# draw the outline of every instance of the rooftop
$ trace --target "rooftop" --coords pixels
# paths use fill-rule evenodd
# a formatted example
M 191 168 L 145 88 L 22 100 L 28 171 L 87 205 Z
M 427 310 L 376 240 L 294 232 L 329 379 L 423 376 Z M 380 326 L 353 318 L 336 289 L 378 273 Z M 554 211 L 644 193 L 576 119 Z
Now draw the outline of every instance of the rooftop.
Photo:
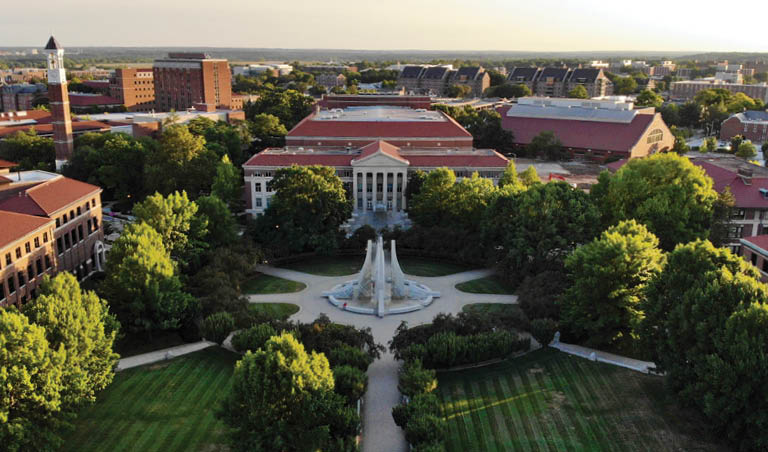
M 27 182 L 40 182 L 20 192 L 15 192 L 0 201 L 0 210 L 39 216 L 47 216 L 78 201 L 87 196 L 102 191 L 99 187 L 55 174 L 42 171 L 21 172 L 22 177 L 28 177 Z M 16 175 L 9 175 L 9 179 L 14 179 Z M 0 197 L 4 194 L 0 191 Z
M 413 109 L 405 107 L 387 106 L 355 106 L 342 109 L 322 110 L 312 117 L 312 121 L 344 121 L 367 122 L 434 122 L 436 121 L 443 122 L 448 121 L 443 115 L 435 111 L 430 111 L 423 109 Z
M 0 248 L 3 248 L 17 240 L 53 222 L 53 220 L 48 218 L 44 218 L 12 212 L 0 211 Z
M 632 109 L 633 103 L 614 100 L 591 100 L 557 99 L 529 97 L 519 99 L 517 104 L 510 107 L 506 112 L 505 117 L 552 119 L 622 123 L 627 124 L 631 123 L 639 112 Z

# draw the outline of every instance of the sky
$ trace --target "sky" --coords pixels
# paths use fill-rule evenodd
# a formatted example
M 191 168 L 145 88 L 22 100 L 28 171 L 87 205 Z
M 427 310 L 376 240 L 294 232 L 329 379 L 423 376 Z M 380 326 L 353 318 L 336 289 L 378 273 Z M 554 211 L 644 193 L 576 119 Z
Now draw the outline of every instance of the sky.
M 142 0 L 119 1 L 99 0 L 36 0 L 32 3 L 13 0 L 0 0 L 0 46 L 42 47 L 51 33 L 66 47 L 95 46 L 178 46 L 395 50 L 566 51 L 725 51 L 768 52 L 768 35 L 763 18 L 768 17 L 768 0 L 741 0 L 734 2 L 703 0 L 646 0 L 642 1 L 568 0 L 529 1 L 509 0 Z M 729 4 L 733 12 L 724 16 Z M 752 27 L 749 18 L 756 18 Z

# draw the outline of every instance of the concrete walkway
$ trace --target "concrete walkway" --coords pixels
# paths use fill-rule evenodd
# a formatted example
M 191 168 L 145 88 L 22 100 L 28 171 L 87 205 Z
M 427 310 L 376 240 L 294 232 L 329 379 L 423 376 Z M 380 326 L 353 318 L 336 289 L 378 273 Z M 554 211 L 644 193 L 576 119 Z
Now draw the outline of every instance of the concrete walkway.
M 648 374 L 657 366 L 652 362 L 639 360 L 610 353 L 601 351 L 578 345 L 564 343 L 557 341 L 553 341 L 549 346 L 566 353 L 595 361 L 602 362 Z
M 354 275 L 335 277 L 318 276 L 286 269 L 260 265 L 256 270 L 269 275 L 304 283 L 307 287 L 302 291 L 288 294 L 258 295 L 248 295 L 250 303 L 281 302 L 300 305 L 300 311 L 292 316 L 291 320 L 311 322 L 324 312 L 332 321 L 357 327 L 370 327 L 376 342 L 387 346 L 400 322 L 405 320 L 412 326 L 430 322 L 439 313 L 459 313 L 464 305 L 474 303 L 517 303 L 517 296 L 511 295 L 468 294 L 455 289 L 456 284 L 488 276 L 494 272 L 487 270 L 474 270 L 441 277 L 425 277 L 412 276 L 408 277 L 422 283 L 441 293 L 441 297 L 425 309 L 407 314 L 393 315 L 381 318 L 344 311 L 331 305 L 321 294 L 338 284 L 353 279 Z M 390 412 L 400 399 L 397 383 L 399 364 L 390 353 L 383 353 L 381 359 L 375 361 L 368 369 L 368 389 L 364 398 L 362 451 L 367 452 L 404 452 L 408 450 L 403 431 L 395 425 Z
M 131 368 L 175 358 L 176 357 L 196 352 L 212 346 L 217 345 L 213 342 L 203 341 L 178 346 L 159 350 L 143 354 L 128 357 L 120 359 L 117 366 L 116 371 L 120 371 Z

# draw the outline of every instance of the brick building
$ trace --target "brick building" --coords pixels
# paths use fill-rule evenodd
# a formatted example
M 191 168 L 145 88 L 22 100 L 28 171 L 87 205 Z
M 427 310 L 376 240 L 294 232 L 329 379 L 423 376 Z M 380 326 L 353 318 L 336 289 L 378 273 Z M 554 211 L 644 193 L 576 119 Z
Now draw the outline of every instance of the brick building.
M 472 96 L 480 97 L 490 85 L 490 77 L 483 67 L 464 67 L 454 70 L 452 65 L 443 65 L 439 66 L 405 66 L 398 77 L 398 86 L 404 88 L 406 92 L 441 96 L 445 95 L 447 88 L 453 85 L 463 85 L 471 88 Z
M 740 135 L 750 140 L 754 143 L 762 143 L 768 141 L 768 112 L 762 111 L 747 111 L 735 114 L 731 116 L 721 124 L 720 140 L 729 140 L 735 136 Z
M 516 146 L 527 146 L 538 135 L 546 131 L 552 132 L 572 158 L 602 162 L 609 158 L 636 158 L 670 150 L 674 144 L 674 137 L 659 113 L 655 113 L 654 108 L 634 109 L 633 103 L 615 100 L 552 99 L 548 98 L 526 97 L 518 99 L 517 104 L 498 108 L 504 129 L 512 132 Z
M 114 74 L 109 80 L 109 95 L 114 98 L 119 99 L 128 111 L 148 112 L 155 108 L 155 97 L 154 74 L 153 69 L 149 68 L 145 68 L 139 69 L 134 68 L 130 69 L 116 69 Z
M 199 53 L 170 53 L 168 58 L 155 60 L 153 67 L 153 73 L 155 93 L 155 108 L 160 111 L 181 111 L 193 107 L 202 111 L 213 111 L 219 108 L 230 108 L 232 100 L 231 74 L 227 59 L 214 59 L 205 54 Z
M 602 68 L 582 68 L 574 69 L 550 67 L 546 68 L 526 67 L 516 67 L 510 73 L 507 79 L 507 83 L 515 85 L 520 84 L 526 85 L 535 96 L 546 97 L 566 97 L 569 91 L 580 85 L 585 87 L 590 97 L 600 97 L 613 95 L 613 84 L 605 75 Z
M 72 157 L 74 150 L 73 134 L 69 99 L 66 76 L 64 66 L 64 49 L 52 35 L 46 45 L 44 51 L 47 55 L 47 71 L 49 104 L 52 118 L 52 127 L 55 152 L 55 159 L 56 169 L 60 170 L 67 161 Z
M 324 87 L 328 90 L 338 87 L 345 87 L 347 79 L 343 74 L 319 74 L 315 76 L 315 80 L 317 84 Z
M 354 107 L 385 105 L 401 107 L 405 107 L 413 109 L 423 109 L 428 110 L 431 106 L 431 98 L 427 96 L 382 95 L 366 95 L 323 95 L 322 99 L 318 102 L 318 106 L 323 109 L 332 109 Z
M 377 105 L 353 106 L 328 110 L 317 110 L 299 123 L 287 134 L 284 148 L 269 148 L 253 156 L 243 165 L 246 185 L 246 212 L 254 216 L 259 215 L 267 208 L 274 193 L 269 190 L 268 184 L 277 169 L 293 165 L 324 165 L 333 167 L 352 195 L 355 215 L 363 216 L 375 211 L 398 215 L 406 208 L 405 197 L 408 173 L 417 169 L 428 171 L 442 167 L 453 168 L 458 178 L 471 176 L 474 171 L 496 182 L 509 162 L 505 157 L 492 150 L 474 148 L 472 135 L 454 120 L 442 112 L 402 106 L 404 96 L 375 96 L 382 98 Z M 393 99 L 396 105 L 388 105 L 389 98 Z
M 764 282 L 768 282 L 768 234 L 761 235 L 743 238 L 739 240 L 741 247 L 741 256 L 747 261 L 757 268 L 761 276 L 761 280 Z
M 0 306 L 11 304 L 21 305 L 34 297 L 44 274 L 53 275 L 62 271 L 69 271 L 81 279 L 102 268 L 104 253 L 100 188 L 56 174 L 43 171 L 26 171 L 11 174 L 7 172 L 0 174 Z M 0 161 L 0 171 L 12 165 Z
M 17 84 L 15 85 L 7 85 L 0 87 L 0 112 L 9 112 L 30 110 L 34 108 L 34 101 L 41 98 L 47 97 L 47 90 L 45 84 Z
M 672 82 L 670 88 L 670 99 L 673 100 L 685 101 L 693 99 L 698 92 L 708 89 L 725 89 L 731 92 L 736 93 L 741 92 L 752 98 L 759 99 L 764 102 L 768 102 L 768 84 L 748 84 L 730 83 L 719 80 L 711 79 L 706 80 L 700 80 Z

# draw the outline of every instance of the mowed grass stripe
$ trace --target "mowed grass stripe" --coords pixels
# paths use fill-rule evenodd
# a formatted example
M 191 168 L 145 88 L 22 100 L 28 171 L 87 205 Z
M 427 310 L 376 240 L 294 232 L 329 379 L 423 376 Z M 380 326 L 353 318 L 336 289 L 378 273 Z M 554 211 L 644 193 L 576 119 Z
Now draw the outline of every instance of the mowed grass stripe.
M 206 366 L 196 362 L 197 366 L 190 363 L 186 363 L 185 367 L 192 370 L 182 380 L 175 376 L 170 379 L 162 378 L 163 375 L 157 375 L 157 380 L 159 384 L 153 385 L 152 392 L 147 392 L 144 396 L 149 403 L 144 405 L 141 418 L 138 421 L 130 422 L 129 427 L 122 436 L 126 441 L 122 442 L 119 447 L 115 447 L 115 452 L 123 451 L 138 450 L 134 448 L 135 442 L 141 438 L 141 433 L 151 426 L 153 421 L 158 422 L 154 419 L 156 411 L 164 407 L 167 402 L 160 403 L 158 399 L 162 399 L 162 392 L 167 390 L 168 386 L 179 381 L 187 384 L 194 385 L 202 374 Z M 173 367 L 172 363 L 171 365 L 161 370 L 162 374 L 168 375 Z M 169 422 L 166 418 L 165 422 Z
M 210 378 L 205 382 L 206 386 L 204 391 L 192 409 L 199 413 L 205 413 L 205 415 L 198 418 L 196 422 L 188 422 L 187 428 L 180 431 L 180 435 L 176 437 L 177 441 L 171 443 L 170 447 L 166 449 L 157 449 L 161 451 L 166 450 L 183 450 L 183 448 L 177 448 L 178 438 L 187 438 L 193 443 L 202 443 L 206 438 L 211 442 L 215 442 L 219 437 L 214 438 L 212 434 L 212 429 L 219 421 L 214 416 L 214 412 L 218 407 L 215 400 L 216 396 L 222 394 L 226 394 L 225 391 L 228 387 L 232 371 L 225 368 L 219 368 L 218 372 L 210 375 Z
M 507 385 L 505 380 L 499 375 L 495 375 L 493 379 L 493 384 L 497 394 L 501 396 L 505 403 L 501 404 L 500 406 L 510 433 L 512 440 L 511 446 L 516 450 L 521 450 L 528 452 L 532 450 L 528 440 L 524 424 L 520 418 L 520 414 L 514 405 L 514 400 L 519 395 L 512 392 Z
M 159 447 L 168 436 L 179 436 L 180 423 L 188 414 L 192 414 L 180 407 L 176 408 L 171 405 L 177 394 L 184 395 L 189 398 L 194 398 L 198 390 L 206 384 L 206 378 L 215 364 L 208 361 L 198 361 L 194 367 L 197 373 L 190 377 L 181 379 L 177 377 L 168 381 L 165 387 L 165 392 L 158 400 L 157 409 L 151 411 L 152 414 L 161 408 L 168 411 L 163 417 L 173 422 L 149 421 L 149 427 L 136 441 L 136 450 L 175 450 Z M 154 432 L 158 427 L 162 427 L 162 431 L 155 437 Z M 153 444 L 146 444 L 151 440 Z
M 494 434 L 497 450 L 502 451 L 509 450 L 511 443 L 510 431 L 504 420 L 504 417 L 501 411 L 500 405 L 506 403 L 504 398 L 499 398 L 497 393 L 496 400 L 500 400 L 494 403 L 494 398 L 490 395 L 494 392 L 487 387 L 492 384 L 489 378 L 485 378 L 477 381 L 480 392 L 483 396 L 483 400 L 491 420 L 491 428 Z
M 508 382 L 513 391 L 521 394 L 521 398 L 515 399 L 519 402 L 518 406 L 530 425 L 532 432 L 531 439 L 538 450 L 543 451 L 551 450 L 545 436 L 546 432 L 545 428 L 539 423 L 535 410 L 534 396 L 529 391 L 522 382 L 520 374 L 516 373 L 517 374 L 508 376 Z
M 455 450 L 466 450 L 465 448 L 469 446 L 469 442 L 466 430 L 464 424 L 453 400 L 458 400 L 451 397 L 448 387 L 452 387 L 451 383 L 442 383 L 437 387 L 442 401 L 442 413 L 448 424 L 448 445 L 455 444 L 459 446 Z
M 571 403 L 572 410 L 565 409 L 571 413 L 569 417 L 575 424 L 586 445 L 590 447 L 595 447 L 599 442 L 598 438 L 603 437 L 607 434 L 604 426 L 600 418 L 594 415 L 594 407 L 583 393 L 580 385 L 575 383 L 574 376 L 574 371 L 570 365 L 570 360 L 554 360 L 547 363 L 548 368 L 553 372 L 557 372 L 558 377 L 562 382 L 561 387 Z M 588 420 L 582 413 L 592 413 Z
M 584 368 L 591 366 L 586 366 L 582 358 L 576 358 L 569 356 L 564 356 L 564 362 L 571 366 L 574 378 L 578 378 L 579 386 L 585 393 L 591 410 L 595 415 L 595 420 L 598 421 L 602 432 L 596 436 L 603 450 L 614 450 L 619 451 L 623 450 L 620 442 L 617 440 L 618 436 L 618 432 L 614 423 L 610 422 L 610 416 L 607 416 L 608 408 L 600 395 L 601 388 L 594 389 L 591 374 Z M 613 438 L 613 441 L 605 441 L 606 438 Z
M 475 395 L 474 400 L 476 407 L 475 413 L 479 420 L 475 427 L 480 426 L 480 433 L 485 441 L 485 450 L 490 452 L 499 450 L 496 443 L 497 439 L 497 431 L 490 407 L 485 398 L 482 390 L 478 384 L 477 380 L 467 380 L 472 393 Z
M 548 415 L 548 403 L 547 396 L 551 397 L 551 394 L 545 394 L 545 389 L 537 385 L 536 380 L 531 378 L 529 372 L 521 372 L 521 379 L 524 386 L 533 396 L 531 401 L 534 405 L 536 410 L 535 414 L 544 430 L 545 435 L 544 439 L 549 447 L 557 451 L 567 450 L 566 446 L 563 441 L 550 417 Z
M 470 415 L 471 407 L 469 401 L 469 394 L 466 394 L 461 384 L 462 380 L 460 380 L 451 386 L 452 392 L 452 396 L 457 400 L 461 400 L 466 402 L 466 407 L 462 407 L 462 411 L 458 414 L 457 419 L 463 424 L 464 430 L 467 434 L 468 446 L 479 444 L 479 440 L 475 431 L 472 419 Z M 461 395 L 459 398 L 459 391 L 461 391 Z
M 532 379 L 535 380 L 538 386 L 546 390 L 545 394 L 549 395 L 546 417 L 550 420 L 554 429 L 560 433 L 565 446 L 566 450 L 582 450 L 583 444 L 575 434 L 573 425 L 569 422 L 564 421 L 561 415 L 562 410 L 560 396 L 565 396 L 548 376 L 550 373 L 546 367 L 543 372 L 539 372 L 532 374 Z
M 491 434 L 490 430 L 487 425 L 488 420 L 486 414 L 482 409 L 482 405 L 479 401 L 477 391 L 472 390 L 472 383 L 467 379 L 462 380 L 464 392 L 468 395 L 467 399 L 469 402 L 469 417 L 472 421 L 472 427 L 475 433 L 477 439 L 475 443 L 479 449 L 484 451 L 489 450 L 488 442 L 490 438 Z

